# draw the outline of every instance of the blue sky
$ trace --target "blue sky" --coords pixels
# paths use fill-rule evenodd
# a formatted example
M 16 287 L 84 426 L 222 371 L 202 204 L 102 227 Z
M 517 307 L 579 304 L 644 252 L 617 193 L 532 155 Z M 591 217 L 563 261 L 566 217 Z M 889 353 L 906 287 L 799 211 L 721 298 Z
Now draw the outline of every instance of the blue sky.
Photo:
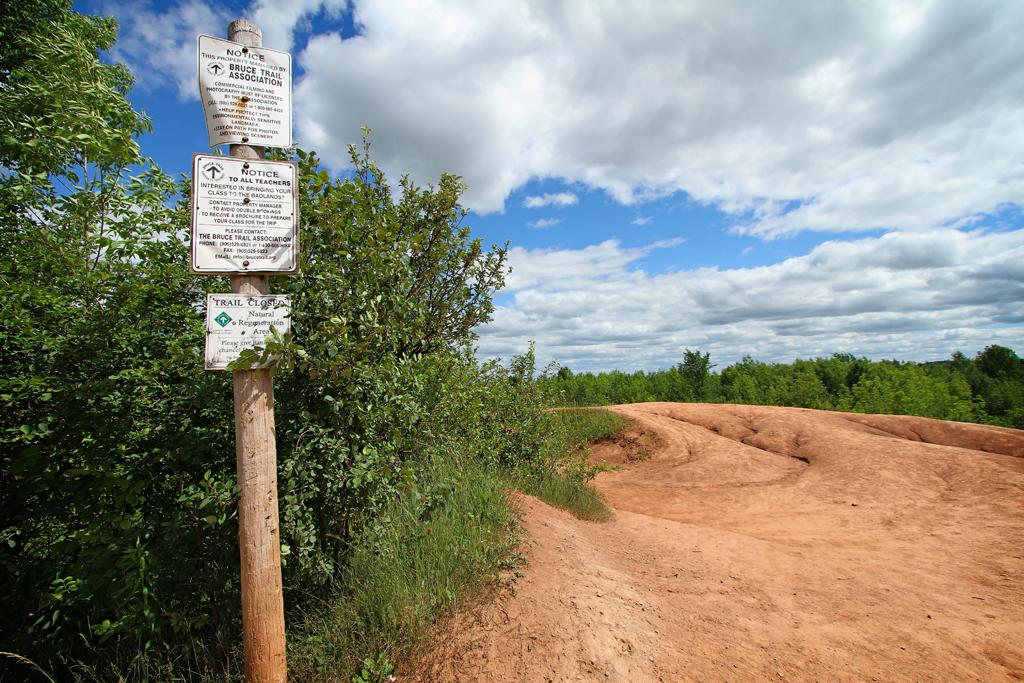
M 575 369 L 652 369 L 676 363 L 686 347 L 709 351 L 720 366 L 746 355 L 773 362 L 844 351 L 879 358 L 933 360 L 999 343 L 1024 350 L 1024 165 L 1024 46 L 1015 34 L 1024 21 L 1024 4 L 1013 2 L 863 2 L 791 3 L 786 11 L 744 2 L 556 3 L 522 0 L 483 3 L 459 0 L 257 0 L 246 2 L 80 0 L 79 11 L 115 15 L 123 29 L 111 57 L 127 63 L 138 78 L 132 101 L 153 118 L 155 132 L 142 140 L 143 151 L 169 172 L 186 172 L 192 153 L 207 150 L 194 72 L 196 33 L 223 36 L 228 20 L 244 15 L 264 27 L 264 46 L 292 51 L 296 68 L 294 121 L 298 146 L 317 150 L 335 173 L 346 172 L 346 144 L 357 141 L 362 124 L 372 127 L 375 157 L 393 178 L 404 172 L 427 184 L 448 170 L 466 178 L 470 224 L 487 242 L 512 242 L 509 284 L 499 295 L 494 322 L 479 331 L 481 356 L 509 356 L 535 338 L 541 361 L 556 360 Z

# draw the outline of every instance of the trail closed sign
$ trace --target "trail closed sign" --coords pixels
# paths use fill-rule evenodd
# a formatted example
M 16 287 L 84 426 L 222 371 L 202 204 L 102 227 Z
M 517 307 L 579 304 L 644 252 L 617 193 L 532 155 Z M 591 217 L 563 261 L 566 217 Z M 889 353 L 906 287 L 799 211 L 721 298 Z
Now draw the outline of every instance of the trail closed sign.
M 290 298 L 286 295 L 208 294 L 207 299 L 205 370 L 224 370 L 229 363 L 237 359 L 244 350 L 264 345 L 266 337 L 271 334 L 271 325 L 279 333 L 284 334 L 290 331 Z
M 290 53 L 258 47 L 249 47 L 230 41 L 201 34 L 198 38 L 198 68 L 200 96 L 205 114 L 210 147 L 226 144 L 247 144 L 257 146 L 290 147 L 292 143 L 291 127 L 292 67 Z
M 197 154 L 193 158 L 193 201 L 191 270 L 196 273 L 272 272 L 276 274 L 294 274 L 298 272 L 298 202 L 296 184 L 297 175 L 295 163 L 266 161 Z

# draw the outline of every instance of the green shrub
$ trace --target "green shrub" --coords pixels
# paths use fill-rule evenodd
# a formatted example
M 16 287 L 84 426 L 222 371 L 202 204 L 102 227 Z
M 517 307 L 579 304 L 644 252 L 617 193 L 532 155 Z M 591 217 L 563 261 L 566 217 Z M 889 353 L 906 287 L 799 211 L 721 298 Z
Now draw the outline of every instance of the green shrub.
M 203 301 L 208 292 L 229 290 L 226 278 L 192 276 L 188 268 L 189 186 L 172 180 L 142 160 L 134 137 L 149 128 L 124 97 L 131 81 L 124 67 L 104 65 L 97 55 L 112 45 L 115 25 L 74 14 L 68 1 L 48 0 L 38 14 L 5 5 L 0 129 L 0 276 L 8 289 L 0 304 L 0 477 L 0 589 L 8 600 L 2 635 L 5 646 L 47 666 L 78 663 L 81 677 L 138 676 L 150 666 L 193 671 L 231 666 L 238 645 L 238 561 L 231 377 L 202 371 Z M 397 196 L 364 150 L 351 150 L 356 172 L 343 180 L 331 180 L 314 155 L 298 151 L 303 226 L 301 276 L 273 279 L 273 290 L 293 296 L 293 332 L 276 379 L 280 501 L 287 601 L 293 607 L 315 600 L 346 572 L 366 534 L 383 533 L 397 500 L 423 493 L 423 473 L 440 454 L 466 453 L 485 462 L 530 459 L 539 442 L 531 430 L 496 431 L 490 414 L 506 405 L 488 393 L 503 386 L 466 351 L 476 326 L 488 320 L 504 274 L 505 247 L 484 248 L 462 223 L 461 180 L 446 174 L 434 188 L 421 189 L 403 178 Z
M 305 607 L 289 634 L 289 674 L 297 680 L 336 680 L 339 672 L 359 670 L 366 681 L 381 671 L 380 662 L 393 662 L 406 657 L 434 620 L 477 587 L 513 556 L 515 546 L 514 521 L 509 513 L 499 479 L 472 458 L 449 460 L 441 458 L 422 475 L 422 488 L 405 493 L 384 519 L 362 531 L 354 540 L 350 560 L 332 584 L 332 590 L 320 600 Z
M 576 450 L 594 442 L 617 435 L 625 429 L 629 422 L 627 418 L 610 410 L 598 409 L 561 409 L 546 412 L 547 430 L 555 434 L 563 450 L 570 451 Z

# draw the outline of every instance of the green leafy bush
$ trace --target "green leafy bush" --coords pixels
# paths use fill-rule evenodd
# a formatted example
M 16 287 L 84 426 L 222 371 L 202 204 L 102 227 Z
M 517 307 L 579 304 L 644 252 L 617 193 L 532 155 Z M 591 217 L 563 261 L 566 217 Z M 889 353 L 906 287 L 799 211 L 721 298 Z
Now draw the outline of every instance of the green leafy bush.
M 226 279 L 188 274 L 188 183 L 176 183 L 141 158 L 134 137 L 149 128 L 124 97 L 131 80 L 122 67 L 102 65 L 97 53 L 113 44 L 113 22 L 80 17 L 64 2 L 47 2 L 34 19 L 32 13 L 3 16 L 15 48 L 4 52 L 1 163 L 12 172 L 0 179 L 0 274 L 9 289 L 0 304 L 0 474 L 5 482 L 0 497 L 0 590 L 9 597 L 3 635 L 8 647 L 51 665 L 70 665 L 86 677 L 141 676 L 143 671 L 202 671 L 211 666 L 232 669 L 239 635 L 236 500 L 230 376 L 202 371 L 203 301 L 208 292 L 229 290 Z M 353 175 L 331 180 L 314 155 L 298 151 L 303 227 L 302 275 L 272 280 L 273 291 L 292 295 L 294 322 L 275 377 L 281 514 L 287 600 L 292 611 L 316 602 L 346 581 L 375 552 L 399 552 L 411 539 L 393 540 L 411 509 L 428 516 L 466 495 L 467 474 L 438 466 L 441 461 L 492 469 L 491 493 L 497 490 L 497 471 L 538 462 L 545 447 L 531 356 L 481 366 L 469 351 L 475 327 L 490 319 L 492 294 L 504 281 L 505 247 L 484 248 L 463 224 L 462 181 L 445 174 L 436 187 L 420 188 L 404 177 L 395 193 L 364 148 L 352 151 Z M 490 497 L 482 514 L 500 514 L 505 505 Z

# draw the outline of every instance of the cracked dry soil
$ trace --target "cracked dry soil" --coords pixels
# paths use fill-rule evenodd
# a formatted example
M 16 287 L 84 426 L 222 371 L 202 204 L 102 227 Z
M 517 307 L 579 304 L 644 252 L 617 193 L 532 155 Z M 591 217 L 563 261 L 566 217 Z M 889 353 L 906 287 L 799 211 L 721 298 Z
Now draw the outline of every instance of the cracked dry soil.
M 517 497 L 523 516 L 527 565 L 513 586 L 440 625 L 428 653 L 416 663 L 414 679 L 425 681 L 1024 681 L 1024 431 L 899 416 L 862 415 L 789 408 L 724 405 L 652 403 L 614 407 L 657 438 L 658 448 L 645 459 L 617 458 L 616 471 L 600 474 L 595 483 L 615 513 L 611 522 L 584 522 L 529 497 Z M 614 461 L 614 450 L 603 446 L 594 452 Z

